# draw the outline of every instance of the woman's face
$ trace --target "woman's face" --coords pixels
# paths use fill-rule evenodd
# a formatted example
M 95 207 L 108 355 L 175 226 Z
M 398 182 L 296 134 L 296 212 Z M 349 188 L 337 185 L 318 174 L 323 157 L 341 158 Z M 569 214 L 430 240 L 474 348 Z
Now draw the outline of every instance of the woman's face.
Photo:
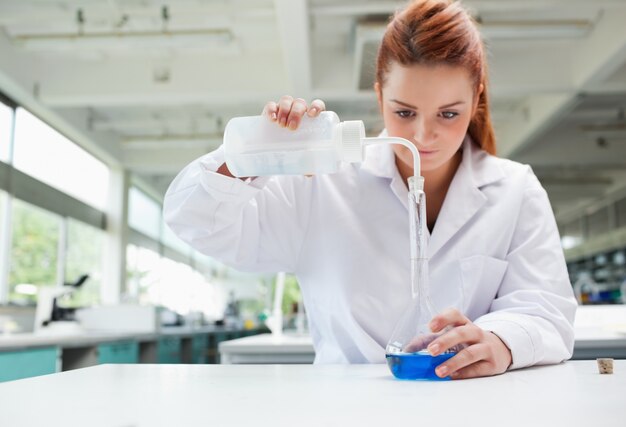
M 465 68 L 445 65 L 432 66 L 424 65 L 403 66 L 394 62 L 390 67 L 383 88 L 376 84 L 376 90 L 385 125 L 389 136 L 401 137 L 410 141 L 419 149 L 422 172 L 434 171 L 448 163 L 459 149 L 466 134 L 474 109 L 474 97 L 473 82 Z M 394 145 L 395 154 L 399 161 L 412 169 L 413 161 L 411 153 L 406 147 Z

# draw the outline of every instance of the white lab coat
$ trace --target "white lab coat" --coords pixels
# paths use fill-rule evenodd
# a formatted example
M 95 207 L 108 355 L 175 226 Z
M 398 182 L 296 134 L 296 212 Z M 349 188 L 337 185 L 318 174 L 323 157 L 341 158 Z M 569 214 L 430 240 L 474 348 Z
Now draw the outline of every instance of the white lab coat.
M 316 353 L 316 363 L 384 363 L 386 343 L 410 298 L 409 232 L 407 189 L 395 166 L 394 153 L 389 145 L 368 146 L 363 165 L 346 164 L 339 173 L 312 177 L 294 176 L 261 177 L 248 182 L 214 173 L 223 162 L 222 148 L 191 163 L 173 181 L 165 197 L 164 210 L 166 222 L 177 235 L 200 251 L 240 270 L 260 272 L 295 272 L 301 287 Z M 429 242 L 431 293 L 436 308 L 456 307 L 482 328 L 498 335 L 512 351 L 512 369 L 537 364 L 557 363 L 571 356 L 574 342 L 573 321 L 576 307 L 554 218 L 546 193 L 529 167 L 487 154 L 466 138 L 463 145 L 463 159 L 449 189 Z

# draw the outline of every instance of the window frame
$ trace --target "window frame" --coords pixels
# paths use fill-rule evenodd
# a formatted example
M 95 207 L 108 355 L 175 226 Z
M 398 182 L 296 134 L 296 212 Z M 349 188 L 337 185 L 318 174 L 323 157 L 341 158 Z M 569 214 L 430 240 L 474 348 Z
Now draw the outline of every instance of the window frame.
M 64 280 L 66 256 L 65 249 L 61 246 L 67 239 L 67 218 L 73 219 L 107 232 L 107 213 L 102 211 L 15 168 L 12 164 L 0 161 L 0 189 L 6 193 L 5 214 L 3 222 L 0 226 L 0 305 L 5 304 L 9 301 L 9 287 L 10 261 L 13 235 L 11 211 L 14 198 L 61 217 L 61 225 L 58 238 L 60 243 L 57 254 L 59 266 L 63 266 L 57 273 L 57 286 L 61 286 Z M 31 111 L 15 102 L 0 92 L 0 102 L 8 106 L 13 110 L 10 139 L 10 153 L 13 152 L 13 147 L 15 134 L 16 108 L 21 107 L 28 111 L 60 134 L 64 134 Z M 77 144 L 72 139 L 68 138 L 70 142 Z

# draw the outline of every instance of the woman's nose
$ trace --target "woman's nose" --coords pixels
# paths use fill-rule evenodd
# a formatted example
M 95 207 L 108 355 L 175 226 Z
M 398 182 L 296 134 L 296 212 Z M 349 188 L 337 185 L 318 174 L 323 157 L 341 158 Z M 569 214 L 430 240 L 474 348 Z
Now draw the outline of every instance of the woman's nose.
M 434 140 L 434 135 L 433 130 L 431 126 L 425 122 L 425 120 L 420 118 L 415 121 L 414 139 L 419 145 L 424 146 L 430 145 Z

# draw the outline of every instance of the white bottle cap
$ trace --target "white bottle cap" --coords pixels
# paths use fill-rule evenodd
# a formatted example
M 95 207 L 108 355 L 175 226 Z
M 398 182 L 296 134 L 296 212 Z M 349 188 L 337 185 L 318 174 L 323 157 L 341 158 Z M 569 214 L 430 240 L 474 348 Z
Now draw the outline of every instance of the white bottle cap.
M 341 141 L 340 150 L 341 159 L 348 162 L 362 162 L 364 158 L 364 150 L 362 141 L 365 137 L 365 130 L 363 122 L 359 120 L 355 121 L 346 121 L 339 124 Z

